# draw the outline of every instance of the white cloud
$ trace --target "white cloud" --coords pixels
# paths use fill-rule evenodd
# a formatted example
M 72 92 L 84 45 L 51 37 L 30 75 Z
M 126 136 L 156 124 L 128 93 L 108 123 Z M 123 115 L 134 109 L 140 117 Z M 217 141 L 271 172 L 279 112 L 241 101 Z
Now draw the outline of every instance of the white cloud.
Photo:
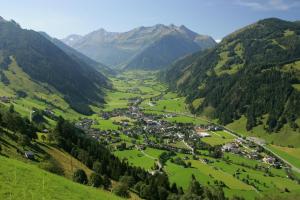
M 222 39 L 216 39 L 215 41 L 218 43 L 220 43 Z
M 255 10 L 269 10 L 286 11 L 292 8 L 299 7 L 300 5 L 300 4 L 299 0 L 235 0 L 235 4 L 242 6 L 248 7 Z

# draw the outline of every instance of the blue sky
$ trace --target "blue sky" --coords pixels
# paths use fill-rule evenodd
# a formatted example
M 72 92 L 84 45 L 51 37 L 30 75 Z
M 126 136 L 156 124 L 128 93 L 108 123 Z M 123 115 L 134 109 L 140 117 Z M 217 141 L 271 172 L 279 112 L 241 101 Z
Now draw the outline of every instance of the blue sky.
M 100 28 L 104 28 L 109 31 L 126 31 L 139 26 L 149 26 L 160 23 L 167 24 L 184 25 L 198 33 L 211 35 L 216 39 L 220 39 L 235 30 L 260 19 L 271 17 L 277 17 L 288 20 L 300 20 L 300 0 L 41 0 L 10 0 L 1 2 L 0 11 L 0 15 L 6 19 L 13 19 L 19 23 L 22 27 L 39 31 L 44 31 L 57 38 L 61 38 L 73 33 L 84 34 Z

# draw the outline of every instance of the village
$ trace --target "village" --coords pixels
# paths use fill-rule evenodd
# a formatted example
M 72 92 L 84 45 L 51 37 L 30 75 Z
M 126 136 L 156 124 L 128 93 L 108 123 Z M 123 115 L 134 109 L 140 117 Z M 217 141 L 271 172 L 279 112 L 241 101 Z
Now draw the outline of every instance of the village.
M 201 150 L 205 150 L 214 151 L 215 149 L 219 149 L 224 153 L 230 153 L 250 159 L 259 161 L 268 165 L 271 167 L 280 168 L 285 167 L 283 162 L 271 154 L 267 152 L 259 145 L 254 142 L 252 138 L 243 138 L 228 131 L 223 129 L 223 127 L 213 124 L 194 125 L 190 123 L 183 123 L 169 122 L 164 119 L 169 118 L 176 117 L 176 114 L 164 114 L 160 115 L 154 114 L 145 114 L 139 105 L 143 99 L 138 98 L 132 98 L 128 100 L 129 108 L 115 109 L 110 112 L 104 112 L 98 115 L 104 120 L 108 120 L 111 118 L 120 116 L 132 119 L 134 123 L 130 124 L 127 119 L 120 122 L 112 122 L 119 126 L 118 130 L 103 130 L 91 127 L 99 123 L 95 120 L 87 118 L 82 119 L 75 124 L 77 127 L 83 130 L 91 137 L 106 145 L 110 146 L 112 150 L 128 150 L 133 149 L 144 150 L 148 147 L 156 149 L 185 154 L 192 155 L 197 159 L 203 162 L 208 162 L 207 158 L 201 160 Z M 217 145 L 211 145 L 204 140 L 220 133 L 230 135 L 234 138 L 230 141 Z M 124 141 L 120 135 L 124 135 L 131 140 Z M 181 145 L 176 144 L 181 143 Z

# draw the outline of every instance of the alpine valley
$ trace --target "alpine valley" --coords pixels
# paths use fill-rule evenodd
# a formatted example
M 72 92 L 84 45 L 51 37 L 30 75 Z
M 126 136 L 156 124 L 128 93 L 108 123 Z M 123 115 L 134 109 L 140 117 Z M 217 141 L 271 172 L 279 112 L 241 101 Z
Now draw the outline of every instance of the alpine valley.
M 135 28 L 127 32 L 110 32 L 100 29 L 83 36 L 74 34 L 60 40 L 46 33 L 26 29 L 13 20 L 8 21 L 1 17 L 0 22 L 0 199 L 74 200 L 93 199 L 199 200 L 260 200 L 299 199 L 300 190 L 300 21 L 287 21 L 276 18 L 263 19 L 229 34 L 218 43 L 210 36 L 199 34 L 183 26 L 157 24 L 153 26 Z

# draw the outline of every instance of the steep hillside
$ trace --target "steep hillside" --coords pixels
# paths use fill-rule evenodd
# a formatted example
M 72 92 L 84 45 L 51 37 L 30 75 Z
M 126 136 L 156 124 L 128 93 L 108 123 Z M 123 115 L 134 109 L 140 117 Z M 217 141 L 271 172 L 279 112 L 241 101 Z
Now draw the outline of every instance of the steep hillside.
M 55 38 L 50 37 L 47 33 L 43 32 L 40 32 L 44 37 L 52 42 L 58 47 L 62 50 L 72 58 L 82 65 L 82 67 L 86 67 L 86 65 L 88 65 L 95 68 L 98 71 L 106 75 L 115 75 L 116 73 L 115 71 L 101 63 L 97 62 L 86 56 L 74 49 L 67 45 L 61 41 Z
M 140 67 L 145 68 L 151 68 L 155 65 L 163 66 L 165 63 L 170 64 L 170 62 L 180 57 L 198 50 L 209 48 L 215 45 L 215 41 L 211 37 L 207 36 L 199 35 L 183 26 L 178 27 L 174 25 L 167 26 L 159 24 L 151 27 L 140 27 L 127 32 L 121 33 L 108 32 L 103 29 L 100 29 L 84 36 L 72 35 L 62 40 L 67 44 L 84 54 L 111 67 L 128 68 L 135 68 Z M 155 57 L 153 51 L 156 51 L 156 55 L 163 55 L 160 57 Z M 169 48 L 165 46 L 167 44 L 176 48 Z M 161 58 L 164 54 L 167 58 Z M 182 51 L 178 49 L 183 48 Z M 138 66 L 140 64 L 143 66 Z
M 40 34 L 34 31 L 22 29 L 18 24 L 13 21 L 9 21 L 1 20 L 0 25 L 0 50 L 1 78 L 2 82 L 9 86 L 10 82 L 6 80 L 5 71 L 8 70 L 12 59 L 14 59 L 17 65 L 27 74 L 33 82 L 43 83 L 52 87 L 62 94 L 64 99 L 76 110 L 82 113 L 89 114 L 91 111 L 87 104 L 98 104 L 103 102 L 103 94 L 102 89 L 108 86 L 107 79 L 100 73 L 88 65 L 79 62 L 75 60 L 55 45 Z
M 101 189 L 95 189 L 91 187 L 81 185 L 59 176 L 52 174 L 40 169 L 36 166 L 22 162 L 12 159 L 6 158 L 0 155 L 0 166 L 1 164 L 0 173 L 0 199 L 56 199 L 58 200 L 69 199 L 77 200 L 82 199 L 93 199 L 97 200 L 106 199 L 114 200 L 115 199 L 122 199 L 108 192 Z
M 187 96 L 187 100 L 190 105 L 193 112 L 205 114 L 210 117 L 218 119 L 220 123 L 225 124 L 231 123 L 245 115 L 247 121 L 245 127 L 248 131 L 261 124 L 266 132 L 275 132 L 280 131 L 285 124 L 289 125 L 293 131 L 299 132 L 300 102 L 300 28 L 299 24 L 272 18 L 257 22 L 233 33 L 228 36 L 219 44 L 213 49 L 197 53 L 175 63 L 171 68 L 166 71 L 165 76 L 171 87 L 178 90 L 181 94 Z

